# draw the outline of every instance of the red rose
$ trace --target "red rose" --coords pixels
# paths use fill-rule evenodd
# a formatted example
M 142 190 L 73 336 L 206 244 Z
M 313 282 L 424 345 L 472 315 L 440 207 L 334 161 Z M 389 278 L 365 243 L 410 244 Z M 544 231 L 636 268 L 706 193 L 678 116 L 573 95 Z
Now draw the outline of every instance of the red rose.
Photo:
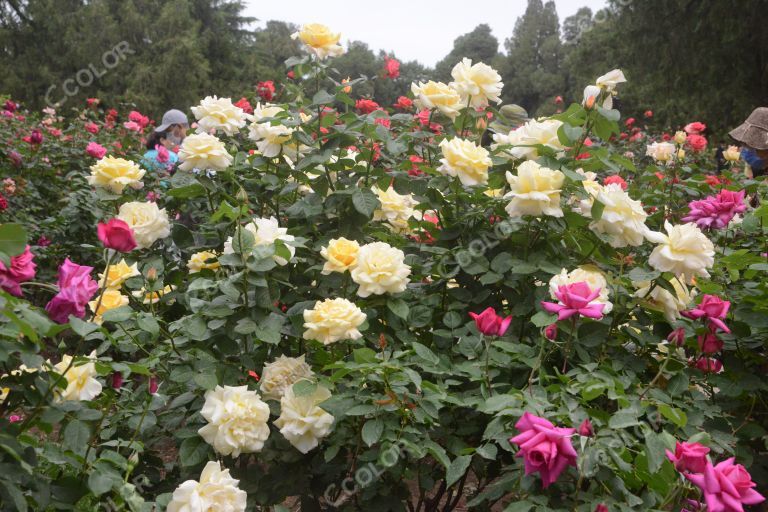
M 125 222 L 119 219 L 114 218 L 105 223 L 99 223 L 97 229 L 98 238 L 101 240 L 105 247 L 120 252 L 129 252 L 137 247 L 133 232 L 129 225 Z
M 700 152 L 706 149 L 707 144 L 707 140 L 704 136 L 694 133 L 687 136 L 686 144 L 695 152 Z
M 236 107 L 241 108 L 244 112 L 248 114 L 252 114 L 253 112 L 253 108 L 249 102 L 245 97 L 243 97 L 235 103 L 234 104 Z
M 653 116 L 653 112 L 652 110 L 648 110 L 644 112 L 644 117 L 648 118 L 652 118 Z
M 380 105 L 374 101 L 369 99 L 361 99 L 356 101 L 355 107 L 360 113 L 365 114 L 369 114 L 374 111 L 381 109 Z
M 411 108 L 413 104 L 412 100 L 404 96 L 400 96 L 397 101 L 394 105 L 394 107 L 403 110 L 407 110 Z
M 257 84 L 256 91 L 259 97 L 264 101 L 270 101 L 274 98 L 276 89 L 273 81 L 262 81 Z M 290 73 L 293 72 L 289 72 L 289 76 L 291 79 Z
M 620 185 L 623 190 L 626 190 L 628 186 L 627 182 L 620 176 L 616 175 L 606 177 L 603 181 L 604 185 L 615 184 Z
M 386 57 L 385 60 L 384 69 L 386 76 L 392 79 L 397 78 L 400 74 L 400 62 L 393 58 Z

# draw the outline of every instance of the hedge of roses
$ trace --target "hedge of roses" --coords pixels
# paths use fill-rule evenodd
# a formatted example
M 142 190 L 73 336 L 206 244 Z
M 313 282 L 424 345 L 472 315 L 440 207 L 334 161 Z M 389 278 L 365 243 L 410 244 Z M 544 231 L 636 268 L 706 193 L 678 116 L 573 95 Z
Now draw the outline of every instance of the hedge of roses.
M 6 148 L 0 277 L 3 311 L 0 345 L 0 501 L 5 509 L 224 511 L 261 510 L 435 510 L 580 511 L 678 510 L 739 511 L 761 506 L 768 483 L 766 373 L 768 211 L 763 183 L 744 176 L 737 151 L 727 150 L 728 168 L 718 175 L 701 123 L 692 123 L 673 135 L 655 136 L 634 119 L 621 120 L 612 103 L 627 79 L 614 69 L 585 88 L 584 97 L 555 116 L 515 126 L 515 109 L 498 105 L 502 82 L 492 67 L 465 59 L 454 66 L 452 83 L 418 82 L 392 107 L 354 96 L 360 79 L 342 81 L 333 68 L 340 36 L 322 25 L 307 25 L 297 34 L 310 53 L 287 61 L 295 81 L 263 103 L 210 96 L 191 109 L 197 124 L 178 149 L 179 167 L 160 172 L 142 168 L 138 142 L 151 129 L 148 119 L 134 110 L 126 120 L 92 102 L 69 123 L 50 110 L 41 121 L 7 102 L 0 124 Z

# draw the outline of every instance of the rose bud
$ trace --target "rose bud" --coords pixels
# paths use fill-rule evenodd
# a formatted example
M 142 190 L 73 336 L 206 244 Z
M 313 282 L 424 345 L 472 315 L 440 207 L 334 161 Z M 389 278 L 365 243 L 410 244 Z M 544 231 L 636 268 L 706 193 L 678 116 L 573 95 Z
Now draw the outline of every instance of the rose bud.
M 588 437 L 592 437 L 594 434 L 594 429 L 588 417 L 578 427 L 577 431 L 581 436 Z
M 131 227 L 125 222 L 119 219 L 114 218 L 105 223 L 98 223 L 97 230 L 98 237 L 105 247 L 120 252 L 129 252 L 136 248 L 137 244 Z

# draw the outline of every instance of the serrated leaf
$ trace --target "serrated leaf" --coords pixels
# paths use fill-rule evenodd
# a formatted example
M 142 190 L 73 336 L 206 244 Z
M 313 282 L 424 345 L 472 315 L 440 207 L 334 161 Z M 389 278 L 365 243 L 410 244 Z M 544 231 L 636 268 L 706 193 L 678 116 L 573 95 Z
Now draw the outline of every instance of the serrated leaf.
M 384 429 L 384 424 L 382 420 L 378 418 L 370 419 L 364 424 L 361 432 L 361 436 L 366 445 L 370 447 L 380 439 Z
M 466 472 L 472 460 L 472 456 L 468 455 L 464 455 L 458 457 L 451 462 L 446 471 L 446 486 L 449 487 L 458 481 Z

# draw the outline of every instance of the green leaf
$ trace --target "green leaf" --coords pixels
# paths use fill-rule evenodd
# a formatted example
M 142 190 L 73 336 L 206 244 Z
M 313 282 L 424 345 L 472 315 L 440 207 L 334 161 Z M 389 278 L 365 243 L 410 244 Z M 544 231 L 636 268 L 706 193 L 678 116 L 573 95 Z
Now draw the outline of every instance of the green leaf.
M 175 198 L 182 199 L 187 199 L 204 196 L 205 194 L 205 189 L 202 185 L 198 183 L 188 185 L 172 189 L 168 191 L 168 195 Z
M 666 447 L 661 437 L 653 431 L 646 433 L 645 440 L 645 451 L 647 458 L 649 473 L 656 473 L 666 459 L 665 451 Z
M 591 218 L 595 221 L 599 221 L 605 208 L 605 204 L 602 203 L 596 199 L 594 199 L 591 209 Z
M 102 318 L 104 322 L 122 322 L 127 320 L 133 315 L 134 311 L 128 306 L 121 306 L 121 307 L 109 310 L 103 313 Z
M 368 420 L 363 426 L 361 433 L 362 438 L 366 445 L 370 447 L 380 439 L 384 429 L 384 424 L 382 420 L 378 418 L 373 418 L 375 419 Z
M 356 363 L 361 364 L 372 363 L 376 363 L 377 359 L 376 357 L 377 353 L 373 350 L 364 346 L 363 348 L 358 348 L 353 351 L 353 358 Z
M 16 256 L 24 252 L 27 244 L 27 233 L 21 224 L 10 223 L 0 225 L 0 258 L 7 267 L 10 267 L 10 257 Z
M 335 101 L 336 97 L 325 90 L 320 90 L 312 97 L 312 105 L 321 105 L 333 103 Z
M 409 308 L 407 303 L 403 300 L 398 298 L 391 298 L 387 300 L 387 308 L 391 311 L 397 316 L 404 320 L 408 319 Z
M 425 346 L 417 342 L 413 342 L 412 344 L 415 351 L 418 356 L 433 364 L 439 364 L 439 358 L 432 350 Z
M 424 327 L 430 323 L 432 318 L 432 310 L 429 306 L 418 305 L 412 308 L 411 307 L 408 317 L 408 323 L 411 327 L 418 328 Z
M 200 437 L 195 436 L 185 439 L 181 444 L 179 451 L 179 459 L 182 466 L 194 466 L 199 464 L 208 459 L 209 445 Z
M 537 327 L 545 327 L 557 322 L 557 315 L 551 315 L 544 311 L 540 311 L 531 317 L 531 322 Z
M 373 215 L 374 211 L 380 206 L 380 202 L 374 193 L 367 189 L 356 188 L 353 191 L 351 196 L 352 204 L 357 211 L 369 218 Z
M 302 379 L 295 383 L 292 387 L 295 396 L 308 396 L 313 394 L 317 388 L 317 383 L 313 381 L 305 379 Z
M 687 415 L 682 410 L 670 406 L 665 404 L 659 404 L 658 407 L 660 413 L 666 418 L 681 428 L 686 426 L 687 422 Z
M 446 486 L 449 487 L 458 481 L 466 472 L 472 460 L 472 455 L 464 455 L 458 457 L 451 462 L 446 471 Z
M 68 423 L 64 430 L 63 437 L 65 446 L 74 452 L 80 454 L 84 454 L 87 448 L 90 437 L 90 431 L 88 425 L 82 421 L 75 419 Z
M 623 429 L 631 426 L 635 426 L 641 424 L 637 416 L 638 416 L 636 412 L 631 410 L 619 410 L 609 419 L 609 427 L 613 429 Z
M 147 314 L 143 314 L 138 317 L 137 322 L 138 327 L 144 331 L 148 332 L 154 336 L 158 335 L 160 327 L 156 319 L 151 315 Z

